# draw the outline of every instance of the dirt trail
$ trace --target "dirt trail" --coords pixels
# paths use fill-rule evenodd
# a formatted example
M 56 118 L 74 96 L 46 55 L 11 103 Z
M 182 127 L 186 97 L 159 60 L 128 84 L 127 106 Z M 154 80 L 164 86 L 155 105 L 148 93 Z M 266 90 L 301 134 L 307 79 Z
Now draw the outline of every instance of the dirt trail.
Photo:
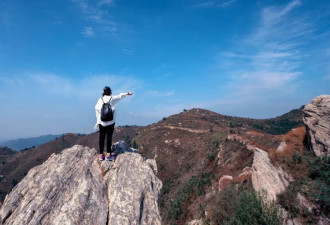
M 162 126 L 162 128 L 167 128 L 173 130 L 175 129 L 182 130 L 194 133 L 206 133 L 211 131 L 208 129 L 193 129 L 181 127 L 169 126 Z M 150 129 L 152 129 L 153 130 L 161 128 L 159 127 L 154 127 Z

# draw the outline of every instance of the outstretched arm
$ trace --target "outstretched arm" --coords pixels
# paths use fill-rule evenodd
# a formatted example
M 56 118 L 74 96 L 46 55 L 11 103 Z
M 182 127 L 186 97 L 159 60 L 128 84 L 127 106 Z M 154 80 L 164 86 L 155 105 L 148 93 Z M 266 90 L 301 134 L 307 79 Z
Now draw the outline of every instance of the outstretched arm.
M 133 95 L 133 93 L 132 92 L 128 92 L 126 93 L 121 93 L 118 95 L 112 96 L 112 104 L 114 105 L 120 100 L 128 95 Z

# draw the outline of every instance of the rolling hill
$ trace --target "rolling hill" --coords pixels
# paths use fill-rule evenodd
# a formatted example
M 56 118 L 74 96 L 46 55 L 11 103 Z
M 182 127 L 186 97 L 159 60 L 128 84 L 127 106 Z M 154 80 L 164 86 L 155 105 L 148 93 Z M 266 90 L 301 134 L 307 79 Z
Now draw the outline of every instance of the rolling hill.
M 194 108 L 165 118 L 157 123 L 144 127 L 134 126 L 117 127 L 114 134 L 114 142 L 123 139 L 138 148 L 140 153 L 147 158 L 155 158 L 158 166 L 158 176 L 163 182 L 160 205 L 163 224 L 186 224 L 189 220 L 200 219 L 212 221 L 223 220 L 215 215 L 225 216 L 227 212 L 211 207 L 215 204 L 220 204 L 230 193 L 218 195 L 218 191 L 221 179 L 225 176 L 232 177 L 232 181 L 227 184 L 243 189 L 243 193 L 252 193 L 253 189 L 251 181 L 251 175 L 248 171 L 254 163 L 255 153 L 250 149 L 261 149 L 268 154 L 271 162 L 277 167 L 289 172 L 292 180 L 310 180 L 307 187 L 315 191 L 312 187 L 316 181 L 311 178 L 309 171 L 312 163 L 316 162 L 316 157 L 304 146 L 305 130 L 302 120 L 303 113 L 302 108 L 291 111 L 279 117 L 263 120 L 226 116 L 207 110 Z M 38 147 L 7 156 L 4 164 L 0 165 L 0 173 L 4 176 L 0 184 L 0 193 L 2 199 L 26 174 L 29 169 L 44 162 L 51 154 L 60 152 L 65 148 L 78 144 L 98 149 L 98 132 L 88 135 L 66 134 Z M 288 210 L 289 214 L 293 212 L 289 203 L 283 200 L 289 193 L 284 192 L 280 205 Z M 294 215 L 304 221 L 309 220 L 314 221 L 318 218 L 311 213 L 304 218 L 300 212 Z M 298 184 L 287 180 L 290 184 L 289 189 L 297 191 Z M 285 141 L 285 147 L 283 152 L 279 152 L 278 148 Z M 313 195 L 308 197 L 313 200 Z M 207 211 L 209 216 L 204 216 Z M 294 204 L 299 204 L 293 200 Z

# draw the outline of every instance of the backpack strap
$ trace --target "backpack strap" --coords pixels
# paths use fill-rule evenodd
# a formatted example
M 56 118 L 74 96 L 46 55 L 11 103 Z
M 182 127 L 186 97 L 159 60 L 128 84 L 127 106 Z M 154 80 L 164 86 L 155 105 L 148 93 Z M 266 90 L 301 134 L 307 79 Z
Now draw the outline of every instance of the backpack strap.
M 111 106 L 110 102 L 112 98 L 112 97 L 111 95 L 109 102 L 108 102 Z M 105 104 L 102 96 L 101 99 L 103 103 L 104 104 Z

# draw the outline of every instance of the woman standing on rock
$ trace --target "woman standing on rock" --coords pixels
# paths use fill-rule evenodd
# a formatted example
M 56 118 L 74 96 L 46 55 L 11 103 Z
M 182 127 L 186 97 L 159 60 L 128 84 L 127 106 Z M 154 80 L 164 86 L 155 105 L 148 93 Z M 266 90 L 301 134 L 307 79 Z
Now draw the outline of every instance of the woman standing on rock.
M 118 101 L 128 95 L 132 95 L 134 93 L 130 92 L 126 93 L 122 93 L 118 95 L 112 96 L 112 91 L 109 86 L 104 87 L 102 96 L 97 102 L 95 106 L 96 116 L 97 120 L 96 124 L 94 128 L 95 130 L 99 130 L 99 147 L 100 155 L 99 160 L 101 161 L 105 160 L 110 161 L 115 161 L 115 155 L 111 155 L 112 137 L 115 125 L 115 106 Z M 104 157 L 104 151 L 105 137 L 107 144 L 107 153 Z

